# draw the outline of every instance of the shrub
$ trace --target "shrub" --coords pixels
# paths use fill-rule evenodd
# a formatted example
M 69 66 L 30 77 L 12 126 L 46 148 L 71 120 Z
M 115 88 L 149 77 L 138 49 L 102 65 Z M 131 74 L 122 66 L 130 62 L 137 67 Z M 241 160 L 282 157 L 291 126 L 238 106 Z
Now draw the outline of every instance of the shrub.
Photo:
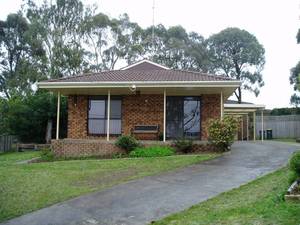
M 141 146 L 140 145 L 137 140 L 133 137 L 132 136 L 128 136 L 124 135 L 125 136 L 120 136 L 117 140 L 115 144 L 117 146 L 123 149 L 128 153 L 137 147 Z
M 299 179 L 300 177 L 300 152 L 295 152 L 297 153 L 294 153 L 290 159 L 289 163 L 289 167 L 291 171 L 292 171 L 296 174 Z
M 41 153 L 40 155 L 42 160 L 45 161 L 54 161 L 55 157 L 53 151 L 50 150 L 52 149 L 46 148 L 42 149 L 41 148 Z
M 178 139 L 173 142 L 174 145 L 178 152 L 179 151 L 185 153 L 189 153 L 192 151 L 193 141 L 191 139 L 187 139 L 181 138 L 183 139 Z
M 209 139 L 212 143 L 223 151 L 225 151 L 229 150 L 231 145 L 233 144 L 235 135 L 238 129 L 238 120 L 231 116 L 227 116 L 222 119 L 216 119 L 210 120 L 208 128 Z
M 157 157 L 168 156 L 173 155 L 175 151 L 174 150 L 172 147 L 166 146 L 152 146 L 148 147 L 139 147 L 129 153 L 129 156 L 132 157 Z

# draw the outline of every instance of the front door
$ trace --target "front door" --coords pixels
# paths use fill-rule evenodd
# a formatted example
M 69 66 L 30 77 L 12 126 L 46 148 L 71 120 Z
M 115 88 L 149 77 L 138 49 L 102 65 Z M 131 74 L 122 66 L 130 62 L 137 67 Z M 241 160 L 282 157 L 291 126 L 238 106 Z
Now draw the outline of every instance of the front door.
M 195 97 L 171 96 L 167 97 L 166 114 L 167 124 L 166 135 L 168 139 L 187 138 L 200 139 L 200 137 L 201 105 L 200 97 Z

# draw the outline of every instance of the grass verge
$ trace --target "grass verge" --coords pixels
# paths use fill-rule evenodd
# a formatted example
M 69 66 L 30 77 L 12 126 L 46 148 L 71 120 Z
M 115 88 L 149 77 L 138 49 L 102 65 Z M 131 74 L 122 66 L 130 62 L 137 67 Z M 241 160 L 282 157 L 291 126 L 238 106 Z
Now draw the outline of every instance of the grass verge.
M 98 160 L 94 159 L 90 160 L 77 160 L 59 161 L 43 163 L 17 164 L 18 161 L 34 158 L 39 156 L 40 152 L 28 152 L 18 153 L 12 153 L 0 154 L 0 221 L 2 221 L 39 209 L 64 200 L 87 193 L 104 189 L 115 185 L 146 176 L 153 175 L 213 158 L 217 156 L 216 154 L 186 155 L 180 155 L 157 158 L 143 158 Z
M 220 194 L 216 197 L 194 206 L 187 210 L 172 215 L 153 224 L 157 225 L 170 224 L 174 225 L 181 224 L 205 225 L 228 224 L 232 225 L 235 224 L 244 225 L 248 224 L 263 225 L 280 225 L 298 225 L 300 222 L 300 204 L 298 203 L 284 202 L 284 195 L 289 185 L 288 169 L 284 168 L 265 176 L 231 191 Z

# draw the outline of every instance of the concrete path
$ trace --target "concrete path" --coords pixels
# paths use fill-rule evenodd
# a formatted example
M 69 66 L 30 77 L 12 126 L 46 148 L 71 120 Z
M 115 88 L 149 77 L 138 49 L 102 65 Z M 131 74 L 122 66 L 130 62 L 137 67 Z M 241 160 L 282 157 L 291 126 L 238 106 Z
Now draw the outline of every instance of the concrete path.
M 292 145 L 275 142 L 269 142 L 265 141 L 264 143 L 258 142 L 241 142 L 234 144 L 231 152 L 220 157 L 203 163 L 194 165 L 157 176 L 148 177 L 113 187 L 107 190 L 83 196 L 60 203 L 8 221 L 3 224 L 16 225 L 82 225 L 107 224 L 145 224 L 166 216 L 172 213 L 180 211 L 200 202 L 204 201 L 221 193 L 237 187 L 258 177 L 275 170 L 286 164 L 289 157 L 293 151 L 300 149 L 300 145 Z

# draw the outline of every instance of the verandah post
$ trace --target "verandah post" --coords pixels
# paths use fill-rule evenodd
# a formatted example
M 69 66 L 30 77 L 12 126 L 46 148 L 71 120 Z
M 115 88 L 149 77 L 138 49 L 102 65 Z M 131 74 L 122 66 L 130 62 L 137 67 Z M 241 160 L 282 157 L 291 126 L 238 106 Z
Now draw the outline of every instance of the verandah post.
M 60 118 L 60 103 L 61 95 L 59 90 L 57 96 L 58 97 L 57 102 L 57 119 L 56 123 L 57 121 L 56 126 L 56 140 L 60 139 L 59 138 L 59 134 Z
M 110 135 L 109 133 L 110 129 L 110 101 L 111 97 L 110 94 L 110 90 L 108 90 L 107 105 L 107 141 L 109 141 Z
M 164 89 L 164 108 L 163 123 L 163 142 L 167 141 L 166 140 L 166 89 Z

